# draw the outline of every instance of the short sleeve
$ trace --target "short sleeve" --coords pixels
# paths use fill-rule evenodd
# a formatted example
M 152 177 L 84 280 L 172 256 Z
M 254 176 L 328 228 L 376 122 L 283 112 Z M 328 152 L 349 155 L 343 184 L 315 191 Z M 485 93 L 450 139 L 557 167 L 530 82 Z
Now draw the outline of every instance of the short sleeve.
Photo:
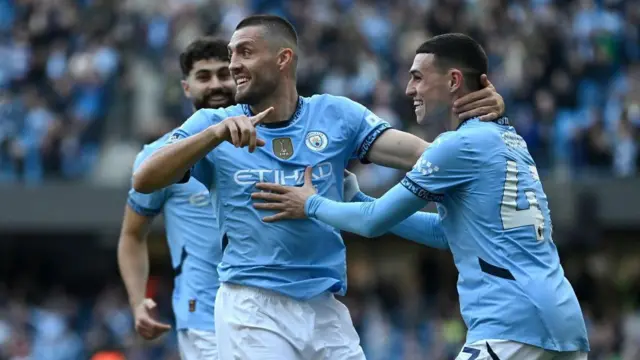
M 169 191 L 165 188 L 147 194 L 139 193 L 132 188 L 129 190 L 127 203 L 131 209 L 140 215 L 148 217 L 153 217 L 161 213 L 166 199 L 166 192 Z M 137 157 L 134 164 L 134 171 L 140 166 L 150 153 L 143 150 Z
M 351 144 L 353 144 L 350 159 L 358 159 L 363 163 L 370 163 L 367 159 L 367 155 L 373 144 L 383 132 L 391 128 L 390 124 L 380 118 L 364 106 L 351 100 L 344 98 L 344 104 L 343 104 L 347 122 L 350 128 Z
M 215 110 L 207 109 L 202 109 L 197 111 L 184 122 L 178 129 L 174 130 L 165 143 L 170 144 L 199 133 L 203 131 L 216 122 L 214 120 L 218 118 L 216 115 Z
M 223 118 L 218 113 L 211 109 L 201 109 L 195 113 L 184 123 L 170 135 L 165 144 L 171 144 L 199 133 L 218 122 Z M 210 190 L 213 182 L 213 166 L 208 158 L 206 157 L 197 162 L 183 178 L 179 183 L 184 183 L 188 182 L 189 178 L 193 177 L 204 185 Z
M 467 145 L 463 137 L 455 132 L 449 132 L 441 135 L 432 143 L 418 160 L 412 170 L 408 172 L 401 182 L 403 186 L 420 198 L 428 201 L 441 202 L 447 193 L 467 184 L 474 178 L 476 158 L 476 152 Z

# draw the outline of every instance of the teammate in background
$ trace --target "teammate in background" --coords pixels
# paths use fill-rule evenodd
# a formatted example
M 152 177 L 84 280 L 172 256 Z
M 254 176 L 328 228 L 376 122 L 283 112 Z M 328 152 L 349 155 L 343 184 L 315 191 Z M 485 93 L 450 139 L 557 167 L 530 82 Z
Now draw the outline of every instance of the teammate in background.
M 165 225 L 175 276 L 173 302 L 181 359 L 217 359 L 217 351 L 214 321 L 214 304 L 219 282 L 216 268 L 221 258 L 220 235 L 207 188 L 193 178 L 186 183 L 174 185 L 146 195 L 130 189 L 119 242 L 118 257 L 120 269 L 134 314 L 136 331 L 146 339 L 154 339 L 170 329 L 169 325 L 161 323 L 153 317 L 152 313 L 156 305 L 152 299 L 144 298 L 148 274 L 147 233 L 154 216 L 164 212 Z M 192 42 L 180 56 L 180 63 L 183 75 L 182 85 L 184 93 L 193 103 L 194 109 L 225 107 L 234 104 L 235 86 L 228 67 L 227 42 L 210 38 L 202 38 Z M 165 142 L 169 134 L 144 147 L 136 159 L 134 169 L 138 167 L 151 153 Z
M 266 221 L 309 217 L 337 228 L 369 237 L 381 235 L 389 229 L 410 239 L 450 249 L 459 273 L 458 289 L 462 315 L 468 328 L 466 344 L 457 359 L 586 360 L 589 347 L 585 324 L 578 300 L 569 282 L 565 277 L 552 236 L 552 225 L 547 200 L 534 163 L 525 143 L 505 117 L 489 123 L 473 119 L 460 122 L 448 111 L 444 117 L 434 111 L 445 106 L 450 109 L 453 101 L 471 91 L 478 90 L 480 74 L 487 72 L 487 57 L 481 46 L 468 36 L 460 34 L 447 34 L 432 38 L 420 46 L 415 57 L 406 93 L 413 99 L 418 123 L 433 122 L 444 124 L 455 123 L 455 127 L 437 137 L 402 181 L 379 199 L 369 202 L 342 203 L 314 193 L 310 168 L 305 171 L 305 186 L 292 188 L 271 184 L 258 184 L 256 188 L 274 193 L 254 193 L 253 198 L 276 202 L 254 204 L 255 208 L 281 211 Z M 416 212 L 432 201 L 437 203 L 438 215 Z M 408 228 L 422 229 L 422 236 L 433 238 L 420 240 L 418 231 L 406 232 Z
M 223 257 L 218 269 L 222 283 L 215 304 L 216 331 L 221 359 L 359 359 L 364 358 L 348 309 L 333 296 L 346 292 L 346 270 L 345 247 L 338 231 L 316 220 L 294 221 L 266 225 L 261 219 L 265 214 L 251 207 L 251 196 L 256 182 L 265 181 L 291 185 L 301 184 L 305 166 L 312 163 L 314 183 L 322 194 L 340 202 L 343 194 L 343 171 L 350 159 L 408 170 L 429 144 L 410 134 L 395 130 L 363 106 L 344 97 L 318 95 L 307 98 L 299 96 L 296 87 L 297 35 L 290 22 L 275 16 L 251 16 L 240 22 L 230 41 L 230 69 L 237 86 L 236 100 L 239 105 L 223 109 L 198 111 L 173 134 L 168 144 L 154 153 L 135 171 L 133 185 L 138 192 L 151 192 L 193 176 L 210 189 L 221 226 Z M 502 98 L 491 88 L 480 91 L 480 98 L 489 98 L 489 108 L 482 115 L 494 113 L 494 118 L 503 111 Z

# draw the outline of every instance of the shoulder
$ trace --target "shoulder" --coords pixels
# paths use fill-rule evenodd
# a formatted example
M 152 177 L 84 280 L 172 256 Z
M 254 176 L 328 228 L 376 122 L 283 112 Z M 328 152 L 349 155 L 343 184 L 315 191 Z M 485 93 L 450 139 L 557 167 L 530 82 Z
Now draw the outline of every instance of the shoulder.
M 518 134 L 512 126 L 508 126 L 497 124 L 493 122 L 477 122 L 461 128 L 458 132 L 462 134 L 468 146 L 469 146 L 487 153 L 495 154 L 503 150 L 518 149 L 527 149 L 526 141 Z
M 339 96 L 327 94 L 320 94 L 318 95 L 314 95 L 308 98 L 306 98 L 310 106 L 316 108 L 320 108 L 324 110 L 330 110 L 342 112 L 364 111 L 366 109 L 363 105 L 348 98 L 343 96 Z
M 467 142 L 468 142 L 464 134 L 458 131 L 448 131 L 438 135 L 425 151 L 424 154 L 436 152 L 441 152 L 446 153 L 454 151 L 454 152 L 461 148 L 466 146 Z
M 457 166 L 472 169 L 481 157 L 483 150 L 475 146 L 475 139 L 470 139 L 467 133 L 458 130 L 446 132 L 440 135 L 430 144 L 416 164 L 419 171 L 421 167 L 430 167 L 432 166 L 436 168 L 446 166 L 453 167 Z
M 243 110 L 241 105 L 234 105 L 229 107 L 223 108 L 211 109 L 207 108 L 198 110 L 191 116 L 189 120 L 194 119 L 194 121 L 204 121 L 213 124 L 217 123 L 229 117 L 236 116 L 244 114 Z
M 144 145 L 141 150 L 136 156 L 134 163 L 134 171 L 152 154 L 166 143 L 170 136 L 173 131 L 164 135 L 152 142 Z

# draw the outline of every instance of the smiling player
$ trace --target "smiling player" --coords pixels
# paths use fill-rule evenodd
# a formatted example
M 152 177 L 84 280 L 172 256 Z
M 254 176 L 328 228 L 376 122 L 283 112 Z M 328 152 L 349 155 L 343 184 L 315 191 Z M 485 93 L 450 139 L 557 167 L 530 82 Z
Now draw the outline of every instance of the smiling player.
M 523 140 L 504 116 L 492 123 L 471 119 L 460 122 L 451 112 L 453 100 L 479 88 L 480 76 L 487 71 L 487 58 L 482 47 L 464 34 L 446 34 L 429 39 L 417 50 L 406 92 L 414 101 L 418 123 L 431 122 L 450 131 L 443 133 L 431 144 L 404 179 L 381 198 L 370 202 L 343 203 L 315 193 L 310 168 L 305 171 L 305 186 L 289 187 L 266 183 L 256 185 L 259 190 L 272 191 L 253 194 L 254 199 L 267 200 L 274 203 L 254 203 L 256 209 L 277 210 L 278 214 L 267 217 L 265 221 L 309 217 L 337 228 L 369 237 L 378 236 L 389 230 L 415 241 L 450 248 L 459 274 L 458 289 L 462 315 L 468 328 L 467 341 L 457 360 L 555 360 L 586 360 L 589 345 L 585 324 L 578 300 L 569 282 L 565 277 L 552 236 L 552 225 L 546 197 L 534 163 Z M 416 213 L 429 202 L 436 202 L 440 221 L 435 224 L 433 214 Z M 447 241 L 437 241 L 437 225 L 444 231 Z M 423 231 L 406 232 L 412 227 Z M 419 236 L 435 238 L 419 240 Z
M 264 214 L 250 206 L 255 182 L 265 181 L 291 185 L 301 184 L 305 165 L 314 164 L 313 176 L 320 193 L 334 200 L 342 200 L 344 168 L 351 159 L 409 170 L 428 144 L 413 135 L 395 130 L 365 107 L 346 98 L 328 95 L 299 96 L 296 88 L 297 36 L 291 24 L 279 17 L 258 15 L 244 19 L 237 27 L 229 43 L 231 72 L 237 84 L 236 106 L 223 109 L 198 111 L 175 132 L 167 144 L 144 162 L 134 174 L 134 188 L 141 192 L 151 192 L 193 176 L 208 188 L 215 203 L 222 233 L 223 259 L 218 269 L 222 283 L 214 306 L 220 359 L 362 359 L 364 355 L 347 309 L 333 294 L 343 295 L 346 290 L 346 270 L 345 247 L 338 231 L 316 220 L 290 221 L 269 225 L 261 221 Z M 500 114 L 503 110 L 502 98 L 491 88 L 481 90 L 479 98 L 489 98 L 489 108 L 481 115 Z

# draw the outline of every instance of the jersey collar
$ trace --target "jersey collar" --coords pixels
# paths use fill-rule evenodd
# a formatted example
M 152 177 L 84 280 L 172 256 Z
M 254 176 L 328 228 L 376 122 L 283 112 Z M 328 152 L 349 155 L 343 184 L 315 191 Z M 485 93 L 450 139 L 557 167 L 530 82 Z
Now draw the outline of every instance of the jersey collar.
M 504 116 L 502 116 L 497 119 L 492 121 L 493 122 L 497 123 L 498 125 L 509 126 L 510 124 L 508 117 Z M 479 117 L 472 117 L 474 118 L 467 119 L 461 122 L 456 129 L 457 130 L 461 128 L 471 122 L 479 121 Z
M 289 120 L 272 123 L 262 124 L 258 125 L 266 128 L 281 128 L 286 127 L 295 122 L 300 116 L 302 112 L 304 102 L 303 101 L 303 97 L 299 96 L 295 111 Z M 254 116 L 249 105 L 245 104 L 241 104 L 242 110 L 247 117 Z

